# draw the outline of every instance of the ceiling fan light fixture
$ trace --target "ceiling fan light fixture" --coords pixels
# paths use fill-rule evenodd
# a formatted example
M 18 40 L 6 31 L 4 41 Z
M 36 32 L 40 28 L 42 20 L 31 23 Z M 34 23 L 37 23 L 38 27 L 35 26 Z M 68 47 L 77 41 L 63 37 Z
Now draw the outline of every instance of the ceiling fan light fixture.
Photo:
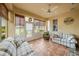
M 50 13 L 51 13 L 51 10 L 49 8 L 47 12 Z
M 47 4 L 47 8 L 42 8 L 41 10 L 45 12 L 43 13 L 47 15 L 47 17 L 50 17 L 55 14 L 56 10 L 58 7 L 59 6 L 52 6 L 52 4 Z

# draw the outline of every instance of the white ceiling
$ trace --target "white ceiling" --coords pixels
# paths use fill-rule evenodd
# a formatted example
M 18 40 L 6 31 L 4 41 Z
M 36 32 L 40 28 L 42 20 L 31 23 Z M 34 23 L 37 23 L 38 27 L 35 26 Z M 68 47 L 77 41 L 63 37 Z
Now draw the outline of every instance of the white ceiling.
M 71 8 L 76 8 L 74 7 L 79 6 L 79 4 L 75 4 L 77 3 L 73 4 L 64 3 L 62 4 L 63 3 L 58 4 L 54 3 L 51 4 L 51 10 L 53 10 L 51 15 L 48 15 L 46 11 L 44 11 L 48 9 L 48 3 L 14 3 L 14 7 L 15 5 L 16 7 L 30 12 L 43 17 L 46 18 L 54 16 L 67 12 L 71 10 Z

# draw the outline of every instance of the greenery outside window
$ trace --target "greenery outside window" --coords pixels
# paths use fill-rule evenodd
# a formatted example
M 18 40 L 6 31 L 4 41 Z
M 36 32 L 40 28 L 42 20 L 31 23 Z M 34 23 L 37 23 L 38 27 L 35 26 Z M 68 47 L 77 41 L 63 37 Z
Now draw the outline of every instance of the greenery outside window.
M 6 38 L 8 37 L 8 23 L 7 25 L 8 17 L 8 11 L 6 7 L 2 2 L 0 5 L 0 41 L 1 41 Z

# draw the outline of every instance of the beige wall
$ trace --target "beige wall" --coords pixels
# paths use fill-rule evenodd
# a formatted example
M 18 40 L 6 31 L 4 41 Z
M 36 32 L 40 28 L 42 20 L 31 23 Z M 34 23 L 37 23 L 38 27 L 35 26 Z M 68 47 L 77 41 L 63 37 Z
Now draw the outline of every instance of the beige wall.
M 59 25 L 59 31 L 62 32 L 74 34 L 78 36 L 79 36 L 79 13 L 78 15 L 76 11 L 76 15 L 75 13 L 68 13 L 64 14 L 61 16 L 59 16 L 58 27 Z M 63 22 L 64 18 L 70 16 L 74 18 L 74 22 L 73 23 L 68 25 Z M 62 20 L 62 21 L 61 22 L 61 20 Z
M 14 17 L 14 13 L 10 11 L 8 13 L 9 18 L 8 21 L 8 37 L 10 37 L 14 36 L 15 32 L 15 24 Z
M 9 3 L 7 3 L 5 4 L 8 9 L 8 37 L 13 37 L 15 33 L 15 21 L 14 16 L 15 18 L 13 8 L 13 4 Z
M 58 20 L 58 32 L 68 33 L 75 34 L 78 38 L 79 36 L 79 12 L 77 11 L 70 11 L 72 12 L 67 12 L 61 15 L 59 15 L 56 17 Z M 65 24 L 64 22 L 64 18 L 67 18 L 65 17 L 70 17 L 74 18 L 74 22 L 71 24 Z M 51 23 L 50 28 L 51 28 L 50 31 L 53 32 L 52 30 L 53 28 L 52 29 L 53 25 L 53 21 L 51 21 L 55 18 L 53 17 L 54 18 L 50 18 L 50 25 Z

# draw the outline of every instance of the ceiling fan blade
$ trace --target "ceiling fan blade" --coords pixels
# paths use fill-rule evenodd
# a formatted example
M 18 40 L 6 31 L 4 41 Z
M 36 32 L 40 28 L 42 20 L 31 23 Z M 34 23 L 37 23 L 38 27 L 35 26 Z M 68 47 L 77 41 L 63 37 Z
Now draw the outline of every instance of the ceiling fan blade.
M 56 13 L 56 8 L 57 10 L 58 6 L 53 6 L 55 7 L 47 8 L 43 8 L 40 10 L 44 12 L 45 15 L 46 13 L 48 16 L 52 15 Z
M 56 6 L 52 8 L 51 7 L 51 11 L 55 11 L 58 7 Z
M 41 10 L 45 12 L 47 12 L 49 10 L 47 9 L 42 8 Z
M 59 7 L 56 6 L 52 8 L 50 8 L 50 11 L 53 12 Z M 42 8 L 41 10 L 45 12 L 48 12 L 48 9 L 46 9 Z

